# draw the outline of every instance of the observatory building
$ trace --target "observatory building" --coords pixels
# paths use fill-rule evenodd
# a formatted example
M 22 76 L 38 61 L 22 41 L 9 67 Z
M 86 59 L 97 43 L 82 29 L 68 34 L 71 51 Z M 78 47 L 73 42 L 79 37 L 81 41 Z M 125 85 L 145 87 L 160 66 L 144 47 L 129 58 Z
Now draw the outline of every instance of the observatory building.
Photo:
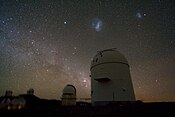
M 31 89 L 27 90 L 27 94 L 30 95 L 34 95 L 34 89 L 33 88 L 29 88 Z
M 72 85 L 68 84 L 68 86 L 67 84 L 63 90 L 62 99 L 62 105 L 65 106 L 72 106 L 76 105 L 76 88 Z
M 135 101 L 135 96 L 133 88 L 133 86 L 130 74 L 129 65 L 127 59 L 119 52 L 114 48 L 115 49 L 109 49 L 100 51 L 96 54 L 91 63 L 91 69 L 90 67 L 91 75 L 91 97 L 92 105 L 106 105 L 115 102 L 119 101 L 123 102 L 128 101 Z
M 25 108 L 26 102 L 26 100 L 22 97 L 18 97 L 14 98 L 11 102 L 11 106 L 13 110 Z

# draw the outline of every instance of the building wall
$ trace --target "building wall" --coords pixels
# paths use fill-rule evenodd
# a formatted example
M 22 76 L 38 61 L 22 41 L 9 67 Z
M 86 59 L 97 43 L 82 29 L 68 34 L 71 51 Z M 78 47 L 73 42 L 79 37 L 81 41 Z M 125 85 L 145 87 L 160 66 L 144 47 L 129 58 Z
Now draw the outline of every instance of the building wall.
M 92 105 L 94 102 L 101 101 L 105 101 L 103 102 L 110 101 L 135 101 L 135 97 L 132 83 L 130 74 L 129 67 L 127 64 L 119 63 L 115 62 L 117 63 L 108 63 L 97 65 L 96 66 L 91 68 L 91 85 Z M 110 79 L 110 81 L 108 82 L 99 82 L 93 79 L 100 78 L 104 78 L 102 77 L 106 77 Z
M 76 105 L 76 96 L 74 95 L 63 95 L 62 98 L 62 105 L 65 106 L 72 106 Z

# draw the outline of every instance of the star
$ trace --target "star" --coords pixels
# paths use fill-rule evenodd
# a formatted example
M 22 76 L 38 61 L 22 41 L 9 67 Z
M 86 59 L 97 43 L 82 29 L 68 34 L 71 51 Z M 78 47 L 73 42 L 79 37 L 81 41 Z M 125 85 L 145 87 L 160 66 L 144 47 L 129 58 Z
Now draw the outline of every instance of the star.
M 67 21 L 62 22 L 65 24 L 63 25 L 67 25 Z

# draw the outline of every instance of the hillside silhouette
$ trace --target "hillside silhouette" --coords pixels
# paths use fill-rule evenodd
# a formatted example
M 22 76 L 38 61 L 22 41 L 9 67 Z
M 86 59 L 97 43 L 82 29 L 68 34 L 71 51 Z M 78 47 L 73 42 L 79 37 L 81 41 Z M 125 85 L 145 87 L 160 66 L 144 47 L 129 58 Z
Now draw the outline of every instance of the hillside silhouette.
M 124 102 L 118 102 L 112 103 L 106 106 L 91 106 L 91 104 L 86 102 L 77 102 L 76 106 L 61 106 L 61 100 L 55 100 L 41 99 L 34 95 L 32 95 L 23 94 L 19 96 L 23 97 L 26 101 L 26 107 L 22 109 L 12 110 L 0 109 L 0 116 L 4 115 L 7 116 L 29 117 L 40 117 L 38 116 L 47 117 L 75 117 L 114 117 L 119 116 L 126 117 L 135 116 L 133 117 L 139 116 L 144 117 L 153 116 L 158 117 L 162 116 L 164 117 L 175 116 L 175 110 L 174 112 L 175 106 L 175 102 L 155 102 L 145 103 L 141 101 L 132 102 L 128 102 L 122 103 Z M 0 96 L 0 101 L 8 97 L 3 96 L 1 98 Z M 14 98 L 16 97 L 12 97 L 10 98 Z

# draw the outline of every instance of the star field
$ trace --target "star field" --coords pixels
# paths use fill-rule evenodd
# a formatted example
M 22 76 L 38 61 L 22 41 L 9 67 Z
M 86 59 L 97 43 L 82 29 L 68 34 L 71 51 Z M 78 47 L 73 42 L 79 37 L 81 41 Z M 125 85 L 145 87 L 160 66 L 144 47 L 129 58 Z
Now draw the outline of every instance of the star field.
M 62 92 L 62 90 L 66 84 L 73 84 L 77 88 L 78 98 L 86 98 L 90 97 L 90 64 L 93 57 L 97 51 L 110 48 L 116 47 L 119 51 L 125 55 L 129 62 L 131 71 L 131 75 L 137 100 L 150 101 L 175 101 L 175 78 L 175 71 L 174 67 L 175 63 L 175 15 L 174 0 L 166 0 L 140 1 L 136 0 L 132 1 L 118 0 L 93 0 L 89 1 L 77 0 L 44 0 L 46 1 L 39 0 L 35 1 L 33 0 L 27 1 L 19 0 L 13 1 L 1 0 L 0 3 L 0 95 L 4 95 L 6 90 L 13 90 L 14 95 L 25 93 L 29 88 L 33 88 L 35 91 L 35 95 L 42 98 L 60 99 Z

